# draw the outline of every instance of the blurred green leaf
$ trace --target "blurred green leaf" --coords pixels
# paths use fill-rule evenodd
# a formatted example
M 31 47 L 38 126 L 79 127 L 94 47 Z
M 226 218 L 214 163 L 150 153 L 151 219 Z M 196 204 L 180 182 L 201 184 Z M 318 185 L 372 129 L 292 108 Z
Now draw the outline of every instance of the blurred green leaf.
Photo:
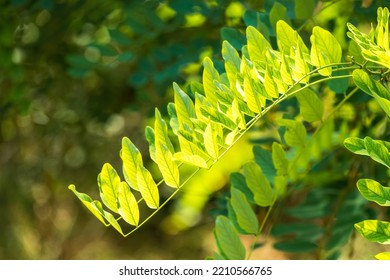
M 229 219 L 224 216 L 218 216 L 216 219 L 216 225 L 214 233 L 219 248 L 222 255 L 224 255 L 227 259 L 234 260 L 241 260 L 245 259 L 245 249 L 239 237 L 237 232 L 233 226 Z
M 257 234 L 259 227 L 258 221 L 256 216 L 244 193 L 237 189 L 231 187 L 231 199 L 230 201 L 233 209 L 236 215 L 237 221 L 241 229 L 243 229 L 246 233 L 251 234 Z

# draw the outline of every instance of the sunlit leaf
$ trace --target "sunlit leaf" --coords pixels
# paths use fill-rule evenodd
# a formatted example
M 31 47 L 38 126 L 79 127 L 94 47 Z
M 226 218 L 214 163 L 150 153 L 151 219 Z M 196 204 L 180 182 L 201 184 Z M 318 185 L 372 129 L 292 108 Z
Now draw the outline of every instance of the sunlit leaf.
M 253 61 L 259 60 L 259 61 L 264 59 L 264 55 L 267 50 L 267 49 L 272 48 L 270 44 L 265 38 L 257 29 L 252 26 L 248 26 L 246 30 L 247 39 L 248 43 L 247 48 L 248 46 L 248 51 L 250 59 Z
M 78 198 L 95 217 L 105 225 L 108 226 L 105 221 L 104 218 L 103 210 L 99 201 L 94 200 L 88 195 L 84 193 L 81 193 L 76 190 L 75 185 L 69 185 L 69 187 L 68 187 Z
M 368 200 L 373 201 L 377 203 L 382 206 L 390 206 L 390 188 L 382 186 L 381 184 L 373 180 L 369 179 L 361 179 L 357 182 L 357 186 L 361 194 Z
M 209 155 L 215 159 L 218 158 L 219 153 L 219 149 L 217 141 L 217 132 L 214 128 L 213 124 L 211 123 L 209 123 L 206 128 L 205 132 L 204 133 L 204 142 L 206 150 L 209 154 Z
M 390 223 L 388 222 L 381 221 L 377 220 L 366 220 L 356 224 L 355 223 L 355 227 L 358 232 L 364 237 L 368 240 L 372 242 L 377 242 L 383 244 L 390 244 Z
M 344 140 L 344 146 L 350 151 L 356 154 L 368 156 L 368 152 L 367 152 L 364 140 L 357 137 L 350 137 Z
M 188 164 L 202 168 L 208 168 L 208 165 L 205 159 L 198 155 L 193 155 L 187 154 L 183 152 L 178 152 L 174 154 L 174 159 Z
M 175 106 L 177 117 L 179 124 L 179 126 L 181 126 L 183 122 L 190 126 L 191 126 L 191 122 L 190 119 L 192 118 L 196 118 L 196 115 L 194 106 L 193 102 L 189 96 L 175 83 L 173 84 L 174 94 Z
M 340 63 L 342 54 L 341 46 L 333 35 L 328 31 L 318 26 L 314 26 L 310 40 L 312 44 L 311 53 L 311 61 L 314 66 L 321 67 L 328 65 L 332 63 Z M 332 73 L 332 67 L 325 67 L 327 68 L 320 69 L 319 73 L 324 76 L 330 76 Z
M 376 259 L 381 260 L 390 260 L 390 252 L 384 252 L 377 254 L 375 257 Z
M 231 188 L 231 198 L 230 202 L 234 211 L 239 225 L 241 229 L 243 229 L 246 233 L 251 234 L 257 234 L 259 227 L 258 221 L 256 215 L 253 210 L 246 197 L 242 192 L 235 188 Z
M 222 48 L 222 55 L 225 61 L 225 70 L 228 77 L 229 82 L 234 85 L 236 78 L 237 73 L 239 73 L 240 69 L 241 60 L 238 53 L 234 47 L 227 41 L 223 41 Z
M 216 106 L 217 103 L 218 105 L 218 101 L 216 97 L 215 92 L 217 89 L 215 85 L 215 81 L 219 81 L 220 79 L 218 71 L 214 68 L 214 65 L 210 58 L 206 57 L 203 62 L 204 67 L 203 76 L 203 80 L 202 78 L 204 89 L 205 95 L 208 100 L 212 105 Z
M 164 181 L 167 185 L 171 187 L 176 188 L 180 185 L 180 178 L 179 169 L 176 162 L 174 160 L 173 155 L 169 149 L 167 148 L 165 144 L 158 144 L 156 147 L 156 162 L 158 165 L 158 167 L 163 175 Z
M 120 178 L 116 171 L 109 163 L 104 163 L 102 170 L 98 177 L 98 184 L 101 198 L 104 204 L 111 210 L 116 213 L 118 212 L 117 205 L 117 194 L 120 182 Z
M 234 260 L 245 260 L 245 249 L 240 239 L 236 230 L 228 218 L 224 216 L 218 216 L 216 219 L 216 224 L 214 234 L 219 248 L 222 255 L 224 255 L 227 259 Z
M 157 186 L 153 179 L 152 175 L 150 173 L 146 168 L 141 165 L 139 165 L 137 171 L 137 178 L 138 182 L 139 190 L 146 203 L 149 208 L 156 209 L 159 207 L 159 194 Z
M 135 198 L 126 182 L 121 182 L 119 187 L 118 190 L 118 212 L 123 218 L 126 222 L 132 225 L 137 226 L 139 222 L 139 209 L 136 198 Z
M 134 144 L 133 144 L 129 138 L 125 137 L 122 140 L 122 148 L 120 154 L 121 158 L 123 162 L 123 171 L 124 177 L 126 181 L 133 189 L 138 190 L 137 171 L 138 164 L 142 164 L 142 158 L 141 154 Z M 154 133 L 153 135 L 153 143 L 154 141 Z

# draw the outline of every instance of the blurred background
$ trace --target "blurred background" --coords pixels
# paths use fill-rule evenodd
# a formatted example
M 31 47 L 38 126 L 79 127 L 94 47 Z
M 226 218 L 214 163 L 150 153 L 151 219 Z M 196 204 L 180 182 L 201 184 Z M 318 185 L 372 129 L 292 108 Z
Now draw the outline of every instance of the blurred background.
M 119 155 L 121 139 L 124 135 L 131 138 L 145 156 L 149 151 L 144 136 L 144 128 L 150 121 L 156 106 L 165 114 L 166 104 L 172 100 L 171 84 L 175 81 L 184 87 L 192 81 L 201 81 L 201 61 L 206 56 L 212 57 L 217 68 L 222 69 L 220 50 L 222 40 L 227 39 L 237 45 L 245 43 L 241 31 L 248 25 L 256 25 L 274 41 L 274 33 L 267 17 L 274 1 L 186 0 L 159 1 L 153 0 L 136 1 L 48 0 L 0 0 L 0 259 L 203 259 L 215 249 L 212 231 L 214 224 L 212 213 L 215 203 L 228 183 L 229 173 L 238 169 L 241 164 L 251 156 L 251 146 L 244 140 L 233 152 L 228 161 L 217 166 L 212 176 L 201 172 L 190 185 L 200 185 L 208 190 L 198 193 L 198 211 L 185 212 L 186 188 L 181 195 L 181 201 L 173 201 L 137 232 L 125 239 L 112 229 L 107 229 L 87 211 L 66 186 L 73 183 L 82 191 L 98 199 L 96 179 L 104 163 L 109 162 L 118 169 L 121 165 Z M 345 23 L 349 21 L 366 23 L 375 20 L 377 6 L 389 6 L 388 1 L 333 1 L 340 4 L 324 13 L 314 22 L 331 29 L 341 42 L 345 42 Z M 284 258 L 276 253 L 258 258 Z M 287 18 L 294 19 L 294 10 L 287 9 Z M 296 18 L 292 26 L 298 27 L 305 23 Z M 280 1 L 288 8 L 295 1 Z M 321 1 L 312 1 L 317 5 L 323 5 Z

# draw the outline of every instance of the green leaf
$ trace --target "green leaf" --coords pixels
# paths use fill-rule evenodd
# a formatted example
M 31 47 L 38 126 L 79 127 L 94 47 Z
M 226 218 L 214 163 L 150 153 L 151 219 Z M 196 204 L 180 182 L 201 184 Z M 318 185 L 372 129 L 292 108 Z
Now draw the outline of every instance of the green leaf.
M 350 151 L 356 154 L 368 156 L 368 153 L 366 149 L 365 142 L 364 140 L 357 137 L 350 137 L 344 140 L 344 146 Z
M 231 188 L 234 188 L 240 191 L 245 195 L 249 202 L 250 203 L 254 203 L 254 199 L 253 194 L 248 187 L 246 183 L 245 177 L 240 173 L 236 172 L 230 174 L 230 182 Z
M 209 123 L 206 128 L 205 132 L 204 133 L 204 142 L 206 150 L 211 157 L 215 159 L 217 159 L 219 154 L 219 148 L 217 142 L 217 130 L 213 128 L 215 124 L 211 123 Z
M 260 61 L 264 60 L 264 56 L 267 49 L 271 48 L 270 44 L 266 39 L 257 29 L 252 26 L 248 26 L 246 30 L 246 34 L 248 43 L 247 45 L 249 56 L 252 61 Z
M 261 166 L 263 173 L 266 177 L 269 182 L 272 182 L 274 177 L 276 176 L 276 170 L 273 161 L 272 156 L 272 152 L 268 150 L 266 150 L 259 146 L 254 146 L 253 149 L 254 158 L 256 163 L 260 166 Z
M 322 102 L 320 98 L 313 91 L 309 90 L 304 90 L 297 93 L 296 96 L 299 103 L 300 112 L 305 121 L 312 122 L 319 121 L 322 119 L 324 111 L 324 107 Z
M 334 63 L 338 63 L 341 61 L 342 51 L 341 46 L 333 35 L 328 31 L 316 25 L 313 29 L 313 33 L 310 38 L 312 44 L 311 53 L 311 61 L 313 65 L 317 67 L 322 67 Z M 327 68 L 320 69 L 319 73 L 324 76 L 330 76 L 332 73 L 332 67 L 325 67 Z
M 237 50 L 241 50 L 242 47 L 246 44 L 246 40 L 245 35 L 236 29 L 235 28 L 223 27 L 220 32 L 222 40 L 226 40 L 227 41 Z
M 279 2 L 275 1 L 269 13 L 269 18 L 271 26 L 274 29 L 272 30 L 276 30 L 276 25 L 279 20 L 288 20 L 287 16 L 287 8 Z
M 357 186 L 360 192 L 367 200 L 376 202 L 378 204 L 382 206 L 390 206 L 390 188 L 388 187 L 384 187 L 379 183 L 373 180 L 369 179 L 361 179 L 357 182 Z
M 104 218 L 104 213 L 100 202 L 92 199 L 90 196 L 84 193 L 81 193 L 76 190 L 75 185 L 71 184 L 73 185 L 69 185 L 68 189 L 72 191 L 90 212 L 101 222 L 106 226 L 108 226 L 105 221 Z
M 358 232 L 364 237 L 368 240 L 372 242 L 377 242 L 383 244 L 390 244 L 390 223 L 388 222 L 381 221 L 375 220 L 366 220 L 359 223 L 355 224 L 355 227 Z
M 376 259 L 381 260 L 390 260 L 390 252 L 384 252 L 377 254 L 375 257 Z
M 135 198 L 130 189 L 130 188 L 126 182 L 121 182 L 119 187 L 118 190 L 118 212 L 123 218 L 126 222 L 132 225 L 137 226 L 139 222 L 139 209 L 136 198 Z
M 308 19 L 312 17 L 315 6 L 315 1 L 313 0 L 295 0 L 295 15 L 297 19 Z
M 236 230 L 228 218 L 224 216 L 218 216 L 216 219 L 216 225 L 214 233 L 219 248 L 222 255 L 228 259 L 233 260 L 245 260 L 245 249 L 240 239 Z
M 215 81 L 219 81 L 220 77 L 218 72 L 214 67 L 214 65 L 210 58 L 206 57 L 203 62 L 204 69 L 203 72 L 203 80 L 202 78 L 204 89 L 205 95 L 207 99 L 212 105 L 216 106 L 217 103 L 218 105 L 218 100 L 215 94 L 215 92 L 217 89 L 215 85 Z
M 166 184 L 171 187 L 176 188 L 180 185 L 180 178 L 179 169 L 177 164 L 174 160 L 173 155 L 170 150 L 169 150 L 165 144 L 157 144 L 156 149 L 156 162 L 158 165 L 159 170 L 161 171 L 163 177 Z
M 285 119 L 281 119 L 277 121 L 278 125 L 283 126 L 285 126 L 287 129 L 284 135 L 284 138 L 286 142 L 289 146 L 296 147 L 302 147 L 306 145 L 306 130 L 304 126 L 301 122 L 293 120 Z
M 364 137 L 365 146 L 369 156 L 374 160 L 389 168 L 390 168 L 390 153 L 386 146 L 381 142 L 377 140 L 373 140 L 373 139 L 369 137 Z
M 196 115 L 194 106 L 193 102 L 189 96 L 179 87 L 177 83 L 173 83 L 175 106 L 178 122 L 179 120 L 179 126 L 182 126 L 182 123 L 186 123 L 186 125 L 191 127 L 192 123 L 190 118 L 196 118 Z
M 204 168 L 208 168 L 208 165 L 205 159 L 198 155 L 193 155 L 187 154 L 183 152 L 178 152 L 174 154 L 174 159 L 197 167 Z
M 104 217 L 108 222 L 110 225 L 114 227 L 117 231 L 123 235 L 123 232 L 119 224 L 115 218 L 112 214 L 108 212 L 103 210 L 104 216 Z
M 125 137 L 122 140 L 122 148 L 120 152 L 120 156 L 123 162 L 123 171 L 124 177 L 126 181 L 133 189 L 138 191 L 137 170 L 138 164 L 142 164 L 142 158 L 141 154 L 134 144 L 133 144 L 129 138 Z M 153 140 L 154 143 L 154 137 Z
M 98 177 L 98 184 L 101 198 L 104 204 L 111 210 L 116 213 L 118 213 L 117 202 L 117 194 L 120 183 L 120 178 L 116 171 L 109 163 L 104 163 L 102 170 Z
M 247 163 L 243 167 L 243 171 L 246 181 L 247 185 L 253 194 L 254 196 L 255 203 L 260 206 L 265 207 L 269 206 L 273 204 L 275 199 L 275 193 L 267 179 L 263 173 L 259 165 L 252 161 Z
M 378 103 L 387 115 L 390 118 L 390 92 L 379 82 L 371 78 L 369 74 L 362 70 L 357 69 L 353 71 L 352 77 L 357 86 L 362 90 L 368 94 L 374 97 Z
M 281 241 L 274 244 L 274 248 L 285 252 L 294 253 L 301 253 L 310 252 L 316 249 L 317 249 L 317 245 L 314 243 L 306 241 L 296 240 L 290 240 L 286 241 Z
M 276 29 L 277 44 L 279 49 L 281 53 L 283 53 L 287 55 L 290 55 L 293 50 L 297 48 L 297 45 L 302 52 L 302 56 L 309 54 L 308 48 L 307 48 L 302 39 L 299 35 L 289 24 L 282 20 L 281 20 L 277 22 Z
M 157 186 L 153 179 L 153 178 L 149 171 L 143 166 L 139 164 L 137 170 L 137 178 L 139 190 L 143 199 L 144 199 L 148 207 L 152 209 L 157 209 L 159 206 L 159 194 Z
M 259 226 L 258 221 L 256 215 L 253 210 L 246 197 L 242 192 L 235 188 L 231 188 L 231 201 L 230 199 L 231 204 L 236 216 L 238 224 L 242 230 L 249 234 L 255 234 L 259 231 Z
M 348 90 L 349 84 L 349 78 L 336 78 L 339 76 L 345 76 L 349 74 L 349 72 L 345 70 L 341 70 L 343 71 L 334 71 L 333 76 L 335 78 L 328 81 L 328 85 L 331 90 L 337 93 L 344 93 Z
M 173 145 L 170 140 L 168 134 L 168 128 L 159 111 L 156 107 L 155 109 L 155 113 L 154 134 L 155 141 L 156 155 L 156 161 L 157 159 L 157 150 L 158 146 L 162 145 L 162 144 L 166 146 L 166 148 L 168 148 L 171 153 L 174 153 L 174 149 Z
M 237 51 L 228 41 L 223 41 L 222 48 L 222 54 L 223 58 L 225 61 L 225 70 L 229 81 L 232 86 L 235 87 L 235 82 L 237 79 L 237 75 L 240 71 L 241 60 Z
M 145 129 L 145 137 L 149 145 L 149 150 L 150 158 L 154 161 L 156 162 L 156 155 L 155 136 L 154 130 L 152 127 L 148 126 L 146 126 Z M 126 172 L 125 174 L 124 172 L 126 181 L 129 183 L 129 181 L 126 176 Z M 134 170 L 135 174 L 135 178 L 133 179 L 137 180 L 136 177 L 136 170 Z M 137 165 L 137 161 L 133 161 L 133 164 Z M 142 157 L 140 153 L 141 159 L 141 163 L 142 161 Z M 138 186 L 137 189 L 135 190 L 138 190 Z M 138 182 L 136 181 L 135 181 L 136 183 Z M 133 187 L 132 187 L 133 189 L 135 188 Z
M 288 173 L 289 163 L 286 157 L 286 154 L 283 148 L 279 143 L 275 142 L 273 142 L 272 147 L 272 160 L 277 172 L 277 175 L 287 175 Z

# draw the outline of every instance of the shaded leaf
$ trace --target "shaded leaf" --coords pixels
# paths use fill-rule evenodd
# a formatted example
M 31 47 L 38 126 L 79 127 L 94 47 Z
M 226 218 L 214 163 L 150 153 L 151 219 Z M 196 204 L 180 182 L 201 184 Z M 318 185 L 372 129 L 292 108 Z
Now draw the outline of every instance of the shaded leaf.
M 230 202 L 234 211 L 239 225 L 241 229 L 243 229 L 246 233 L 251 234 L 257 234 L 259 227 L 258 221 L 256 216 L 244 193 L 235 188 L 231 188 L 231 198 Z
M 296 96 L 299 103 L 300 112 L 305 120 L 309 122 L 313 122 L 321 120 L 323 116 L 324 111 L 324 107 L 322 102 L 320 98 L 313 91 L 309 90 L 304 90 L 297 93 Z
M 216 219 L 216 225 L 214 233 L 219 248 L 222 255 L 228 259 L 233 260 L 245 260 L 245 249 L 240 239 L 236 230 L 232 224 L 229 219 L 224 216 L 218 216 Z
M 254 162 L 247 162 L 243 167 L 243 172 L 248 186 L 254 196 L 254 199 L 257 205 L 264 207 L 272 205 L 274 201 L 275 197 L 275 193 L 267 179 L 263 173 L 260 167 Z

